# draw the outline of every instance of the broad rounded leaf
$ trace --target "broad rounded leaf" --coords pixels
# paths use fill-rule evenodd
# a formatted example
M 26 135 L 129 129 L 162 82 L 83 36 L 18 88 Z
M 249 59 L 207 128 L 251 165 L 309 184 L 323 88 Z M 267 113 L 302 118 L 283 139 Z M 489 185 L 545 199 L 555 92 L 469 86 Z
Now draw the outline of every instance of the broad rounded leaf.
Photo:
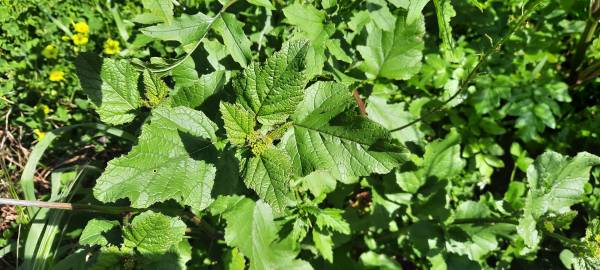
M 201 159 L 203 154 L 211 145 L 208 140 L 213 139 L 216 126 L 201 112 L 182 107 L 174 108 L 161 107 L 154 110 L 150 122 L 142 126 L 142 132 L 138 142 L 127 155 L 114 159 L 108 163 L 106 170 L 97 181 L 94 191 L 94 196 L 104 202 L 112 202 L 122 198 L 129 198 L 132 206 L 139 208 L 147 207 L 155 203 L 173 199 L 183 205 L 188 205 L 195 209 L 201 210 L 208 206 L 211 201 L 210 195 L 216 171 L 215 167 Z

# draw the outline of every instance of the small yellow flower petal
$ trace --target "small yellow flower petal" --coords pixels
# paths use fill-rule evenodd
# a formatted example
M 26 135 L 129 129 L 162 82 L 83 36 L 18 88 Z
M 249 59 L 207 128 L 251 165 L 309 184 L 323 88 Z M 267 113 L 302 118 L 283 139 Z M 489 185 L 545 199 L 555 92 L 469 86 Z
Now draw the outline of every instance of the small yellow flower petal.
M 60 81 L 64 79 L 64 72 L 59 70 L 54 70 L 50 72 L 49 79 L 51 81 Z
M 89 28 L 88 24 L 84 21 L 82 21 L 80 22 L 74 23 L 73 26 L 76 32 L 86 34 L 89 32 Z
M 40 140 L 41 140 L 45 137 L 46 133 L 42 131 L 41 131 L 38 129 L 34 129 L 34 131 L 33 131 L 37 137 L 39 141 Z
M 58 53 L 58 49 L 53 45 L 51 44 L 49 45 L 48 45 L 43 49 L 42 54 L 45 57 L 49 59 L 53 59 L 57 57 Z
M 47 115 L 50 111 L 50 109 L 47 105 L 43 104 L 41 105 L 39 105 L 37 106 L 39 110 L 40 110 L 45 114 L 43 115 Z
M 119 41 L 115 40 L 109 38 L 109 39 L 105 41 L 104 46 L 104 53 L 110 55 L 116 54 L 120 52 L 121 50 Z
M 72 40 L 73 38 L 73 43 L 76 45 L 83 45 L 87 44 L 89 40 L 87 34 L 80 33 L 76 33 L 78 34 L 73 35 Z

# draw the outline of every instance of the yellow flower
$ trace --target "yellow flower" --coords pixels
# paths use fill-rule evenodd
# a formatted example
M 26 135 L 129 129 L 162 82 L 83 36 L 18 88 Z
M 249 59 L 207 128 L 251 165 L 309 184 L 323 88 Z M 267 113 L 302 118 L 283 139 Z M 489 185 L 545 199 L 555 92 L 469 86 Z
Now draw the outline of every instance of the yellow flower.
M 117 53 L 121 51 L 119 41 L 109 38 L 104 44 L 104 53 L 107 54 L 112 55 Z
M 43 139 L 45 137 L 46 133 L 42 131 L 41 131 L 38 129 L 34 129 L 34 131 L 33 131 L 37 137 L 39 141 Z
M 76 33 L 78 34 L 73 35 L 72 39 L 74 44 L 77 45 L 83 45 L 87 44 L 89 39 L 88 38 L 87 34 L 80 33 Z
M 54 70 L 50 72 L 49 79 L 51 81 L 60 81 L 64 79 L 64 72 L 59 70 Z
M 42 55 L 47 58 L 52 59 L 56 58 L 58 54 L 58 50 L 55 46 L 50 44 L 45 47 L 42 52 Z
M 71 38 L 67 35 L 64 35 L 60 38 L 64 41 L 69 41 L 70 39 Z
M 76 32 L 86 34 L 89 32 L 89 28 L 88 24 L 84 21 L 82 21 L 80 22 L 74 23 L 73 26 Z
M 41 105 L 39 105 L 37 106 L 39 110 L 40 110 L 45 114 L 43 115 L 47 115 L 50 111 L 50 109 L 47 105 L 43 104 Z

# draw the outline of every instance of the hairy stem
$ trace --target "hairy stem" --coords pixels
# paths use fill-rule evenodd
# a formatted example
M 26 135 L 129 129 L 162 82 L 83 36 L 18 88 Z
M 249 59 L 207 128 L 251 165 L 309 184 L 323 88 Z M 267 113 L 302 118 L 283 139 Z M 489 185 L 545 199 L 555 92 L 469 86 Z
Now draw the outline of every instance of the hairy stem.
M 510 218 L 497 218 L 491 217 L 489 218 L 472 218 L 456 219 L 450 224 L 454 225 L 469 224 L 474 224 L 478 225 L 487 224 L 502 223 L 518 225 L 518 221 L 514 219 Z
M 490 56 L 497 52 L 506 41 L 515 33 L 522 27 L 531 14 L 537 7 L 542 1 L 537 0 L 531 2 L 530 1 L 531 5 L 519 18 L 507 34 L 506 34 L 497 42 L 480 57 L 480 59 L 475 66 L 469 72 L 467 76 L 461 83 L 459 86 L 458 91 L 445 101 L 443 102 L 437 107 L 429 112 L 431 114 L 441 111 L 445 109 L 444 107 L 456 98 L 465 91 L 467 87 L 476 76 L 477 73 L 481 67 L 487 60 Z M 415 124 L 423 120 L 424 117 L 420 117 L 402 126 L 389 130 L 392 132 L 399 131 Z

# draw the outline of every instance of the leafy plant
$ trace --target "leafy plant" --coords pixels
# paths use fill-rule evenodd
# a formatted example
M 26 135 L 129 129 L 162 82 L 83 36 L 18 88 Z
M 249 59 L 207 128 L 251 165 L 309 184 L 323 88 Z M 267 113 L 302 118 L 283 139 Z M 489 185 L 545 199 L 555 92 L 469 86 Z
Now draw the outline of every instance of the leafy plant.
M 585 67 L 572 59 L 595 61 L 592 39 L 596 2 L 589 7 L 538 0 L 498 3 L 491 1 L 275 1 L 164 1 L 142 1 L 144 9 L 118 28 L 140 33 L 127 46 L 132 52 L 102 58 L 93 53 L 81 53 L 75 63 L 80 84 L 102 122 L 129 130 L 138 137 L 109 160 L 91 188 L 77 194 L 71 209 L 96 212 L 68 223 L 65 235 L 71 246 L 56 244 L 58 252 L 43 252 L 43 268 L 72 269 L 82 266 L 93 269 L 325 269 L 341 267 L 356 269 L 514 269 L 564 266 L 571 269 L 596 269 L 600 255 L 597 178 L 600 159 L 588 145 L 597 145 L 596 97 L 582 98 L 583 93 L 597 84 Z M 24 180 L 28 200 L 34 198 L 32 176 Z M 51 247 L 58 232 L 53 228 L 42 248 Z M 587 133 L 574 135 L 579 118 Z M 62 215 L 51 218 L 51 225 L 60 224 Z M 48 215 L 29 208 L 30 215 Z M 31 226 L 29 242 L 38 230 Z

